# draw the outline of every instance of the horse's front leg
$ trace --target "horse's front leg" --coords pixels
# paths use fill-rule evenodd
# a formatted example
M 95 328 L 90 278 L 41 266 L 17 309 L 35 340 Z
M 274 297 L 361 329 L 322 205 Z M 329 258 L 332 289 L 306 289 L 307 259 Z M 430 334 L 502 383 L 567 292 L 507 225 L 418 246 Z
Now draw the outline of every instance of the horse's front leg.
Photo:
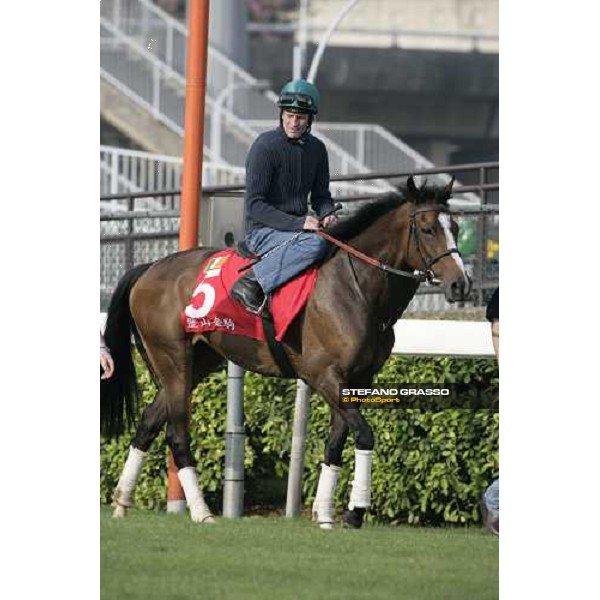
M 172 390 L 169 400 L 169 413 L 167 431 L 167 441 L 172 453 L 175 464 L 178 469 L 178 477 L 184 492 L 192 520 L 199 523 L 214 523 L 214 518 L 204 499 L 198 480 L 197 474 L 191 451 L 189 428 L 189 417 L 187 407 L 189 392 L 184 386 L 179 386 Z
M 343 518 L 345 525 L 352 528 L 358 528 L 362 526 L 366 509 L 370 506 L 371 494 L 371 471 L 374 442 L 374 436 L 372 430 L 357 408 L 342 408 L 339 396 L 339 385 L 343 380 L 335 370 L 329 370 L 313 388 L 318 390 L 330 404 L 332 412 L 332 424 L 330 432 L 330 443 L 327 448 L 326 455 L 326 461 L 322 468 L 319 484 L 319 489 L 323 484 L 323 492 L 320 497 L 318 488 L 317 495 L 320 504 L 322 498 L 327 499 L 329 494 L 333 495 L 339 472 L 339 466 L 341 462 L 341 455 L 348 431 L 352 431 L 355 437 L 355 470 L 350 501 Z M 317 518 L 320 524 L 331 523 L 323 528 L 330 529 L 334 517 L 328 518 L 333 511 L 323 513 L 317 508 Z M 333 465 L 327 463 L 329 455 L 333 460 Z M 333 412 L 338 415 L 334 419 Z M 327 454 L 331 448 L 331 455 Z
M 154 401 L 145 409 L 130 448 L 128 456 L 119 480 L 113 494 L 113 517 L 118 518 L 126 517 L 128 509 L 133 505 L 133 494 L 140 475 L 145 457 L 152 443 L 166 422 L 167 417 L 165 392 L 161 389 L 157 394 Z
M 371 502 L 371 478 L 374 438 L 372 430 L 357 408 L 342 409 L 342 413 L 349 427 L 355 433 L 355 468 L 351 494 L 348 510 L 343 514 L 344 525 L 351 528 L 358 528 L 362 527 L 365 513 Z
M 312 508 L 313 521 L 317 521 L 321 529 L 332 529 L 334 524 L 334 497 L 341 467 L 342 453 L 349 429 L 340 411 L 332 406 L 329 439 L 325 451 L 325 459 L 321 466 L 321 471 L 316 494 Z

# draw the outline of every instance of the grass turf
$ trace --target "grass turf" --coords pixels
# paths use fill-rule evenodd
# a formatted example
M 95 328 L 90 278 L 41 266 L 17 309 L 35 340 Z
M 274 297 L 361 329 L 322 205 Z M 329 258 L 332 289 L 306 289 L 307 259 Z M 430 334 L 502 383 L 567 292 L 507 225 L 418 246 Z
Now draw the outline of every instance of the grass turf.
M 306 519 L 290 520 L 278 518 L 250 517 L 234 520 L 218 519 L 214 526 L 200 526 L 191 522 L 187 514 L 172 515 L 132 510 L 126 519 L 114 520 L 108 507 L 101 507 L 101 600 L 190 600 L 195 599 L 251 600 L 352 599 L 447 600 L 484 600 L 498 598 L 498 539 L 477 529 L 439 529 L 365 526 L 362 530 L 346 530 L 339 527 L 332 531 L 322 531 Z

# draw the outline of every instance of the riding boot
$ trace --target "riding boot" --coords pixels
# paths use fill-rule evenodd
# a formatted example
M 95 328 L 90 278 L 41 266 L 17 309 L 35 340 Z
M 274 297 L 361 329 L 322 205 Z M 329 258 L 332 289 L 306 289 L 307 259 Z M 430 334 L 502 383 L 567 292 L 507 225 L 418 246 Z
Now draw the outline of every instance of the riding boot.
M 247 310 L 253 314 L 260 315 L 265 305 L 267 298 L 262 288 L 257 280 L 253 270 L 250 270 L 235 283 L 231 289 L 231 297 L 243 306 Z

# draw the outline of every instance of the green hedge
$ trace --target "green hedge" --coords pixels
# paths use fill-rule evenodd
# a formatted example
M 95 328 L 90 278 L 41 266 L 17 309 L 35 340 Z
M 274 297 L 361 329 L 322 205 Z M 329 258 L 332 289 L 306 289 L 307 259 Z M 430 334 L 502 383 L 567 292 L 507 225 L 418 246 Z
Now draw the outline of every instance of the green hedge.
M 436 413 L 412 410 L 365 410 L 364 414 L 374 431 L 376 438 L 372 477 L 373 489 L 369 521 L 380 523 L 411 523 L 416 524 L 471 523 L 479 520 L 479 500 L 484 489 L 498 473 L 498 413 L 454 409 Z M 295 392 L 295 382 L 267 378 L 248 373 L 245 380 L 246 451 L 245 455 L 246 505 L 254 508 L 284 504 L 285 482 L 290 455 Z M 212 509 L 220 510 L 224 472 L 226 396 L 226 374 L 224 370 L 207 379 L 195 390 L 192 401 L 193 411 L 192 443 L 201 485 Z M 479 380 L 488 390 L 497 391 L 498 373 L 495 361 L 466 359 L 391 357 L 378 376 L 378 382 L 466 383 Z M 307 442 L 304 482 L 305 507 L 309 507 L 315 494 L 328 431 L 329 411 L 323 400 L 313 394 Z M 154 444 L 145 463 L 135 497 L 136 506 L 148 509 L 163 509 L 166 502 L 165 443 L 163 432 Z M 131 435 L 126 435 L 117 440 L 101 440 L 101 501 L 108 504 L 126 457 Z M 353 444 L 350 436 L 344 451 L 342 471 L 336 497 L 336 505 L 340 509 L 348 502 L 353 471 Z M 155 391 L 145 368 L 139 368 L 144 403 L 152 401 Z

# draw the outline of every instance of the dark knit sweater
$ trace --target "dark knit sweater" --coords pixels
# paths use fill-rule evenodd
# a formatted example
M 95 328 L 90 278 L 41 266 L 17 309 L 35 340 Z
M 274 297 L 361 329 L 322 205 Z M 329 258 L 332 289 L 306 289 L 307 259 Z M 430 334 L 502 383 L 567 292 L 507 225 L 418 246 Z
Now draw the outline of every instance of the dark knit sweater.
M 329 189 L 329 171 L 328 158 L 325 146 L 320 140 L 308 133 L 304 134 L 298 141 L 289 141 L 282 128 L 278 128 L 261 134 L 253 143 L 246 160 L 245 225 L 247 233 L 258 227 L 266 226 L 282 231 L 301 231 L 308 211 L 308 196 L 310 192 L 312 207 L 319 217 L 334 207 Z

